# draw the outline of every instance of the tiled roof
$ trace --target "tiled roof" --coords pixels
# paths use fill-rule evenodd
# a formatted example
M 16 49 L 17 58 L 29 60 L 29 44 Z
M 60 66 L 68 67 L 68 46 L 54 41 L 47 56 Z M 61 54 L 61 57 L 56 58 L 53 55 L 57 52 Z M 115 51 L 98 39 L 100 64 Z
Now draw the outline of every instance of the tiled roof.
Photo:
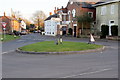
M 88 9 L 94 8 L 92 5 L 92 4 L 85 2 L 75 2 L 78 6 L 82 5 L 82 8 L 90 8 Z
M 85 3 L 87 2 L 82 2 L 82 8 L 95 8 L 91 5 L 93 4 Z
M 44 21 L 50 20 L 52 18 L 57 18 L 58 15 L 56 14 L 52 15 L 51 15 Z

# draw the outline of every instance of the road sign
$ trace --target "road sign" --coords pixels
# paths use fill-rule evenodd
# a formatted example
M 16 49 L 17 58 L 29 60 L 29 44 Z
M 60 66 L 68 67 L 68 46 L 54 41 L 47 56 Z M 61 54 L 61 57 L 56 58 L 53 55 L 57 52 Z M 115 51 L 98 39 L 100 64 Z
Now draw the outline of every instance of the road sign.
M 3 22 L 2 23 L 3 28 L 6 28 L 7 23 Z
M 7 28 L 3 28 L 4 32 L 6 29 Z

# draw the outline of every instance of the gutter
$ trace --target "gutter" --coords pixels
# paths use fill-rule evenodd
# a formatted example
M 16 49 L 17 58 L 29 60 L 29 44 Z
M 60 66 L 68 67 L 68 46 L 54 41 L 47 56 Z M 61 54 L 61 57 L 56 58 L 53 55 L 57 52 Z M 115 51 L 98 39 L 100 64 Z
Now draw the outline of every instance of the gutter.
M 110 1 L 98 4 L 92 5 L 94 7 L 100 6 L 112 3 L 120 2 L 120 0 L 113 0 L 115 1 Z

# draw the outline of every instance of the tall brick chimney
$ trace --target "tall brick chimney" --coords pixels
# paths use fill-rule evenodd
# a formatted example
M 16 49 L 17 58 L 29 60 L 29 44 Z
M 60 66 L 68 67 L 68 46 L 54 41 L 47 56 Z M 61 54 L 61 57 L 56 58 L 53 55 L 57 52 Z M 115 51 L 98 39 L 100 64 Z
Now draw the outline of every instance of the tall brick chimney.
M 49 15 L 52 15 L 52 12 L 50 12 Z
M 58 13 L 57 12 L 57 8 L 55 6 L 54 14 Z
M 4 16 L 6 16 L 6 13 L 4 11 Z

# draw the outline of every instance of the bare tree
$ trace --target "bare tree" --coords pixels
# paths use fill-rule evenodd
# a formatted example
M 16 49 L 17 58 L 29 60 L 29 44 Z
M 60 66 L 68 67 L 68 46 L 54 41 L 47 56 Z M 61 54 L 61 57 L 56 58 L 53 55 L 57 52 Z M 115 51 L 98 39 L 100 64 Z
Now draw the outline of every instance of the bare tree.
M 42 11 L 37 11 L 33 14 L 32 21 L 35 23 L 33 24 L 37 24 L 39 28 L 41 25 L 42 27 L 42 23 L 43 25 L 45 18 L 46 20 L 46 16 L 44 12 Z

